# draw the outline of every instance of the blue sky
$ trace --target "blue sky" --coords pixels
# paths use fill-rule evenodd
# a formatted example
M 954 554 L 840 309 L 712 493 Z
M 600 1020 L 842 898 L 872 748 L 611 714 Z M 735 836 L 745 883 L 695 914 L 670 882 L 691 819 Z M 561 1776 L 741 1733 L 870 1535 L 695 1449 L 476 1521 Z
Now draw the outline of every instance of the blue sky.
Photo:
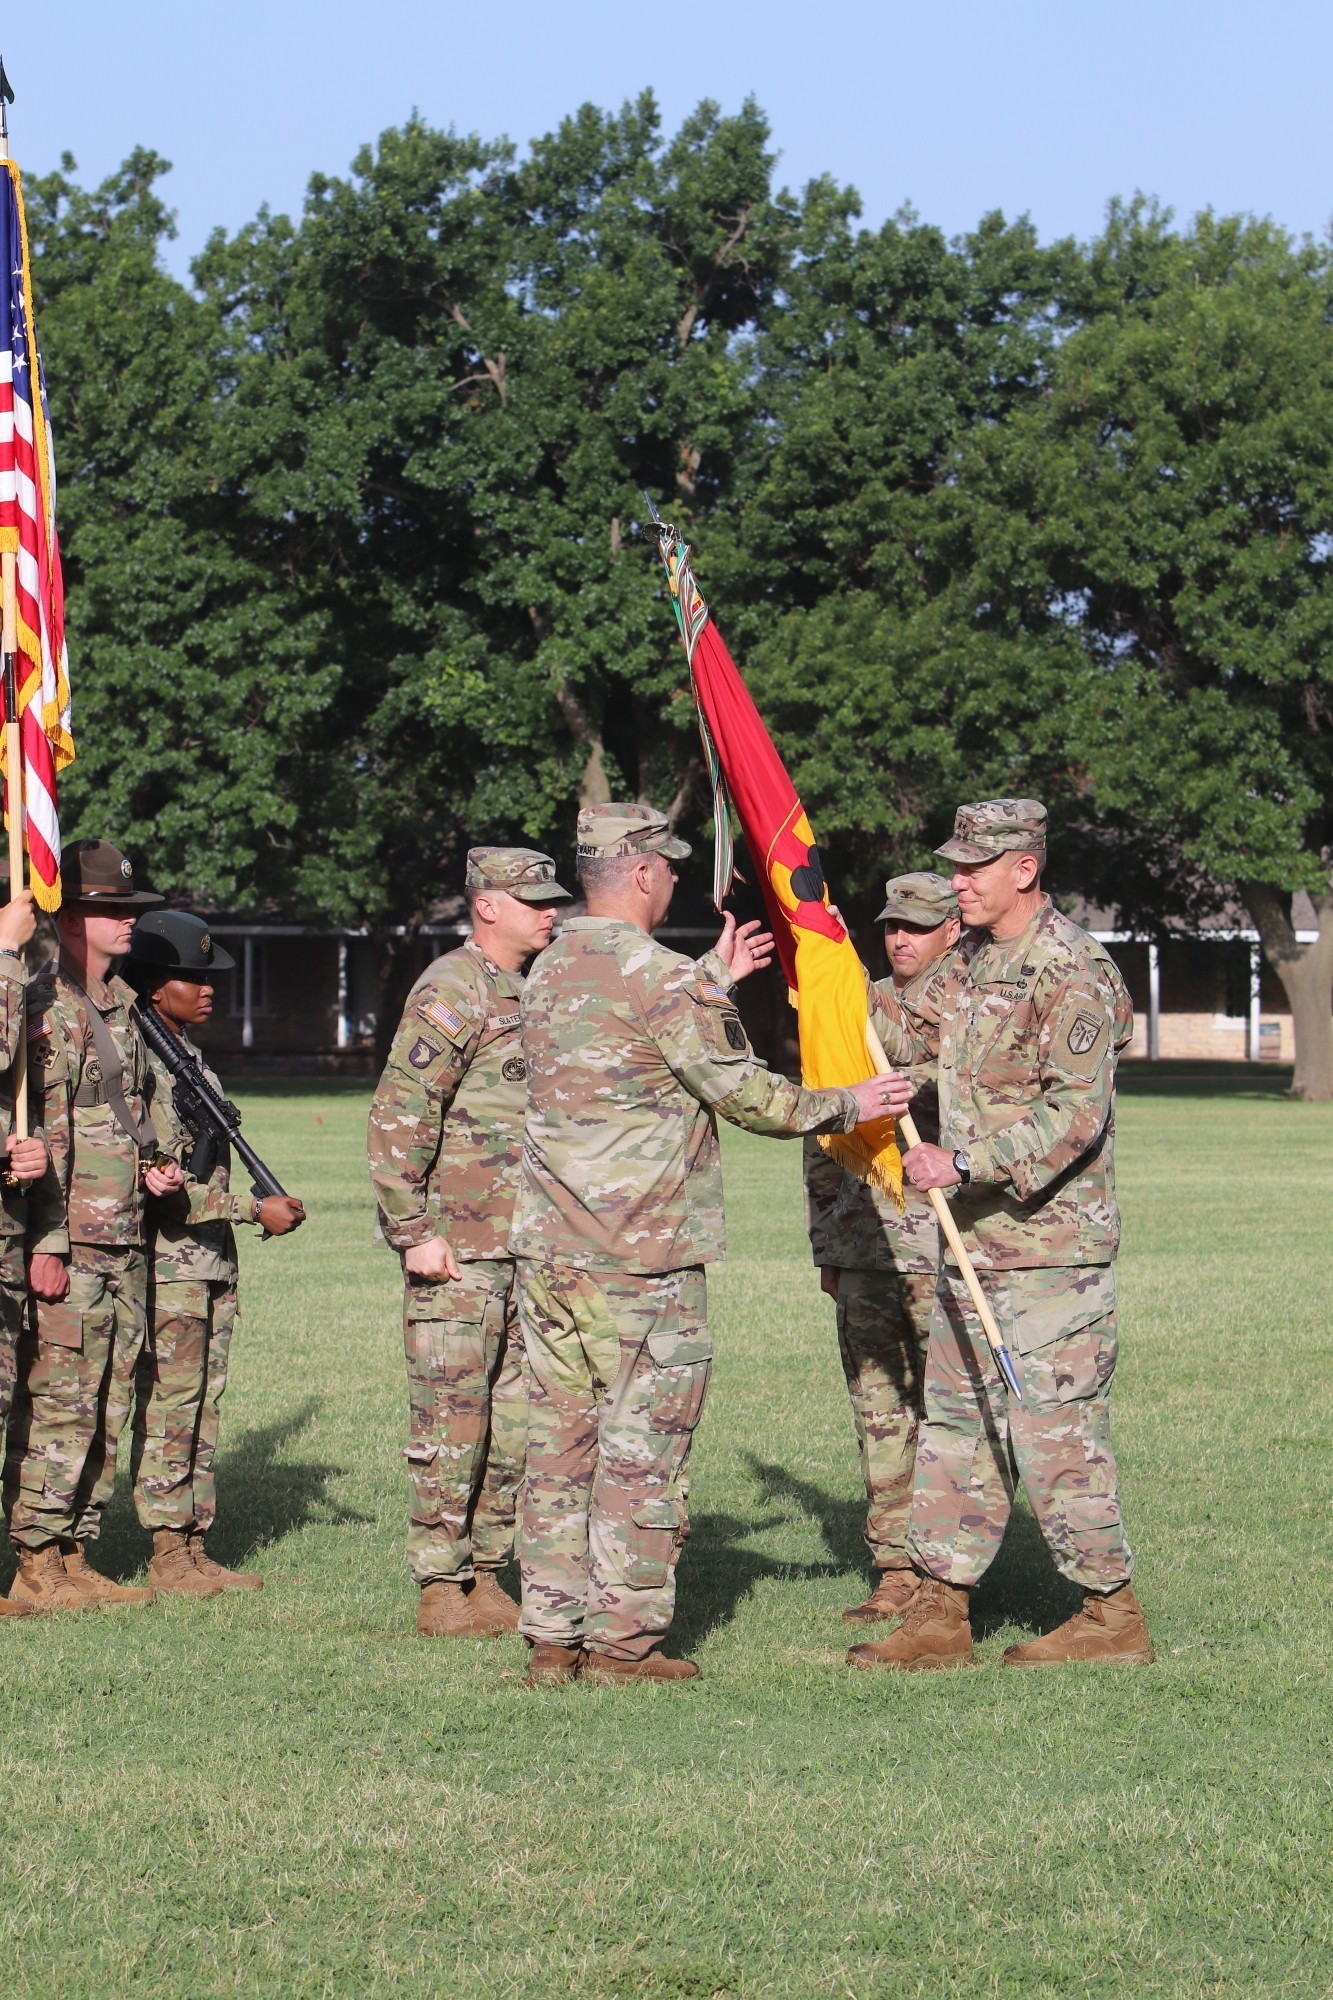
M 1328 133 L 1333 59 L 1333 6 L 1294 0 L 1242 5 L 1191 0 L 989 0 L 748 4 L 586 0 L 562 7 L 519 0 L 465 8 L 447 0 L 234 0 L 224 8 L 203 0 L 62 0 L 61 6 L 5 10 L 0 45 L 19 98 L 11 113 L 12 151 L 25 168 L 41 171 L 72 150 L 86 181 L 104 176 L 136 142 L 151 145 L 175 163 L 163 191 L 178 213 L 180 236 L 169 261 L 182 272 L 213 226 L 239 227 L 261 205 L 298 210 L 310 171 L 343 172 L 359 144 L 418 108 L 432 123 L 525 142 L 586 100 L 611 107 L 651 85 L 670 129 L 704 95 L 734 109 L 751 92 L 771 117 L 781 179 L 796 188 L 821 170 L 857 187 L 873 224 L 906 202 L 953 234 L 992 208 L 1031 215 L 1043 237 L 1094 234 L 1111 194 L 1154 193 L 1186 217 L 1204 206 L 1269 214 L 1292 230 L 1324 235 L 1333 212 Z

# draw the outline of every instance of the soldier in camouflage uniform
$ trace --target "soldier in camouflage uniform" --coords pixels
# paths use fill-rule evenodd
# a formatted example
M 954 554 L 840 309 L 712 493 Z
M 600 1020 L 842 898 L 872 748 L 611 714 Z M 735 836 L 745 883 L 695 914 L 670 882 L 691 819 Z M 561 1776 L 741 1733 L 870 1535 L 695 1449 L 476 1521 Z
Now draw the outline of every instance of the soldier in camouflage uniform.
M 412 990 L 370 1111 L 368 1138 L 370 1171 L 386 1240 L 401 1254 L 405 1280 L 404 1326 L 410 1414 L 408 1567 L 420 1590 L 417 1627 L 424 1636 L 498 1635 L 516 1628 L 519 1609 L 499 1584 L 498 1573 L 512 1556 L 517 1498 L 523 1472 L 527 1403 L 526 1368 L 515 1321 L 514 1266 L 507 1246 L 525 1111 L 526 1071 L 518 1034 L 523 962 L 549 944 L 557 904 L 569 901 L 549 856 L 525 849 L 478 847 L 468 854 L 465 885 L 473 929 L 465 945 L 433 962 Z
M 272 1236 L 289 1233 L 305 1219 L 302 1203 L 287 1195 L 258 1196 L 230 1188 L 230 1149 L 208 1136 L 193 1135 L 186 1189 L 149 1207 L 149 1332 L 136 1369 L 132 1469 L 137 1517 L 154 1539 L 148 1580 L 160 1592 L 198 1596 L 262 1588 L 261 1576 L 230 1570 L 207 1554 L 204 1538 L 216 1515 L 214 1467 L 219 1420 L 237 1311 L 238 1260 L 233 1224 L 256 1225 Z M 204 920 L 184 912 L 154 910 L 138 919 L 124 973 L 145 1007 L 152 1006 L 221 1098 L 222 1086 L 185 1030 L 212 1017 L 213 978 L 236 963 L 212 938 Z M 157 1097 L 176 1111 L 172 1074 L 157 1054 L 149 1051 Z
M 27 1290 L 24 1263 L 24 1241 L 27 1224 L 27 1193 L 46 1171 L 48 1157 L 40 1133 L 21 1140 L 14 1131 L 14 1064 L 25 1060 L 24 997 L 28 978 L 21 950 L 35 932 L 35 916 L 31 892 L 23 891 L 0 909 L 0 1060 L 4 1073 L 0 1080 L 0 1120 L 5 1130 L 6 1171 L 0 1177 L 0 1427 L 6 1422 L 14 1396 L 17 1350 L 26 1316 Z M 0 1616 L 28 1616 L 34 1607 L 0 1597 Z
M 835 1300 L 839 1349 L 852 1407 L 868 1510 L 865 1534 L 877 1580 L 868 1600 L 843 1613 L 850 1625 L 896 1617 L 915 1592 L 917 1581 L 905 1546 L 921 1407 L 922 1377 L 939 1257 L 937 1223 L 927 1197 L 907 1185 L 902 1213 L 892 1198 L 846 1170 L 813 1139 L 804 1141 L 805 1215 L 823 1290 Z M 958 901 L 946 877 L 921 871 L 887 881 L 885 906 L 879 914 L 892 976 L 876 989 L 895 996 L 908 1013 L 929 1002 L 942 986 L 948 955 L 959 937 Z M 933 1142 L 939 1135 L 934 1080 L 925 1083 L 911 1107 L 920 1133 Z
M 665 920 L 676 878 L 672 862 L 689 853 L 659 813 L 642 804 L 586 808 L 578 821 L 579 867 L 589 914 L 569 920 L 531 974 L 521 1005 L 529 1090 L 521 1174 L 510 1244 L 519 1261 L 519 1314 L 532 1376 L 527 1467 L 520 1535 L 523 1601 L 520 1630 L 532 1645 L 530 1681 L 538 1685 L 571 1680 L 582 1666 L 600 1681 L 693 1679 L 698 1668 L 658 1650 L 672 1619 L 677 1561 L 688 1531 L 687 1474 L 691 1437 L 703 1408 L 713 1352 L 706 1316 L 705 1266 L 723 1255 L 722 1190 L 716 1116 L 776 1138 L 851 1128 L 911 1094 L 903 1079 L 879 1078 L 850 1090 L 810 1091 L 771 1073 L 755 1059 L 732 998 L 734 982 L 771 956 L 771 939 L 728 918 L 717 948 L 696 963 L 654 942 L 650 932 Z
M 1017 1370 L 1022 1401 L 1009 1399 L 959 1272 L 947 1257 L 941 1266 L 927 1360 L 925 1401 L 907 1546 L 921 1583 L 899 1629 L 885 1640 L 852 1648 L 855 1666 L 919 1669 L 970 1663 L 969 1594 L 999 1548 L 1013 1499 L 1013 1462 L 1059 1569 L 1084 1590 L 1083 1608 L 1054 1633 L 1007 1649 L 1005 1663 L 1028 1667 L 1082 1659 L 1146 1664 L 1153 1649 L 1133 1587 L 1109 1428 L 1109 1398 L 1117 1351 L 1113 1262 L 1120 1240 L 1113 1167 L 1115 1065 L 1132 1029 L 1132 1004 L 1119 972 L 1102 946 L 1055 909 L 1041 889 L 1047 814 L 1035 800 L 997 800 L 959 808 L 953 838 L 938 851 L 951 862 L 966 934 L 949 965 L 941 993 L 913 1016 L 892 996 L 878 995 L 874 1019 L 891 1058 L 937 1066 L 941 1144 L 922 1144 L 905 1155 L 905 1173 L 916 1189 L 944 1188 Z
M 110 842 L 83 839 L 64 856 L 59 960 L 36 981 L 29 994 L 30 1076 L 51 1163 L 29 1199 L 28 1266 L 36 1325 L 23 1336 L 5 1471 L 5 1507 L 20 1566 L 10 1596 L 39 1610 L 147 1603 L 154 1590 L 119 1586 L 95 1571 L 85 1557 L 114 1487 L 116 1456 L 146 1325 L 145 1192 L 166 1195 L 183 1186 L 181 1132 L 155 1093 L 147 1051 L 129 1012 L 135 995 L 110 969 L 125 951 L 139 909 L 162 898 L 135 888 L 131 863 Z

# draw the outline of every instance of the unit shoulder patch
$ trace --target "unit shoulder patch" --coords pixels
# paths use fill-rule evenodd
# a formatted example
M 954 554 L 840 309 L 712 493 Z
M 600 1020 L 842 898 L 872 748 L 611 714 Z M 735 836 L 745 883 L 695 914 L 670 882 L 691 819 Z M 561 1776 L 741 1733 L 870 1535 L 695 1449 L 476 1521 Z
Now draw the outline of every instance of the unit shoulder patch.
M 1070 1053 L 1076 1057 L 1083 1057 L 1093 1048 L 1104 1025 L 1103 1021 L 1090 1013 L 1080 1012 L 1071 1024 L 1067 1034 L 1067 1043 Z
M 443 1050 L 437 1047 L 423 1037 L 418 1037 L 408 1052 L 408 1062 L 414 1069 L 423 1070 L 428 1068 L 444 1054 Z

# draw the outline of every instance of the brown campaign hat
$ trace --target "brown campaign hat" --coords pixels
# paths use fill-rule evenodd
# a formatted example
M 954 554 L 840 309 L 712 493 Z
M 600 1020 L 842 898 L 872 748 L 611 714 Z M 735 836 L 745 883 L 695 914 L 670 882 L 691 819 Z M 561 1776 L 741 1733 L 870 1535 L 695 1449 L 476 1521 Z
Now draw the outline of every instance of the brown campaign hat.
M 931 871 L 918 871 L 889 879 L 885 885 L 886 904 L 877 917 L 878 922 L 896 921 L 932 929 L 960 915 L 958 900 L 947 877 Z
M 645 803 L 606 803 L 585 808 L 579 812 L 577 829 L 579 859 L 626 857 L 657 853 L 673 860 L 684 859 L 691 853 L 690 845 L 671 834 L 666 816 Z
M 135 889 L 132 863 L 113 843 L 101 839 L 83 838 L 64 849 L 61 857 L 62 907 L 81 906 L 89 907 L 102 903 L 126 906 L 160 905 L 165 899 L 157 893 Z
M 964 805 L 957 809 L 953 837 L 934 851 L 944 859 L 967 864 L 984 863 L 1005 852 L 1041 852 L 1046 845 L 1047 815 L 1044 805 L 1029 799 L 997 799 Z
M 545 854 L 524 848 L 474 847 L 467 852 L 465 886 L 468 891 L 502 891 L 524 902 L 535 903 L 572 900 L 571 894 L 555 880 L 555 861 Z

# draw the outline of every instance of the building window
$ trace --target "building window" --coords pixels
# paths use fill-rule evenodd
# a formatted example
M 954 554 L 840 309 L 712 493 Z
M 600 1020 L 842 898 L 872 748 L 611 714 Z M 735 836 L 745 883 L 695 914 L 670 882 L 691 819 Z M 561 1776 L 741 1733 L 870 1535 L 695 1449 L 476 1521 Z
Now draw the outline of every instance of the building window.
M 251 939 L 252 962 L 251 975 L 251 1015 L 255 1018 L 269 1013 L 268 987 L 268 949 L 265 940 Z M 245 954 L 246 940 L 242 937 L 228 938 L 224 942 L 237 961 L 230 975 L 228 1014 L 231 1018 L 242 1019 L 245 1013 Z
M 1226 945 L 1224 1015 L 1229 1020 L 1243 1020 L 1248 1018 L 1250 1010 L 1251 980 L 1249 947 L 1245 943 L 1228 941 Z

